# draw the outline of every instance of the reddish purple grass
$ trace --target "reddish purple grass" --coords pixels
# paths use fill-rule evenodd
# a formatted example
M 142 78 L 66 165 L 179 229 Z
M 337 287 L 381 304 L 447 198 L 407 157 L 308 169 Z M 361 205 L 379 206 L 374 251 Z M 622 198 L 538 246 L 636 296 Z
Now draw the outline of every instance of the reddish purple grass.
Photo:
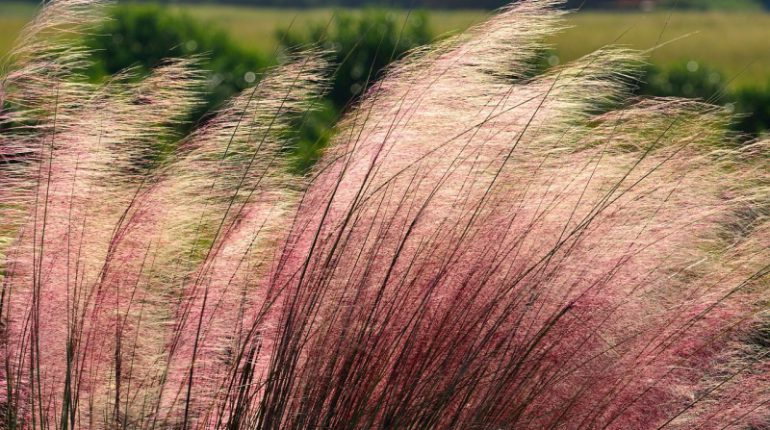
M 0 428 L 193 428 L 326 429 L 330 428 L 587 429 L 770 429 L 770 367 L 766 318 L 770 245 L 767 142 L 738 146 L 724 128 L 731 118 L 721 109 L 694 101 L 669 99 L 633 100 L 626 93 L 640 62 L 636 53 L 612 47 L 536 77 L 531 67 L 545 37 L 560 25 L 551 0 L 523 0 L 468 33 L 414 54 L 390 69 L 340 124 L 335 142 L 307 179 L 289 175 L 281 152 L 292 120 L 307 109 L 322 91 L 326 66 L 317 53 L 294 59 L 233 100 L 218 116 L 183 140 L 174 158 L 150 169 L 146 159 L 157 139 L 198 103 L 202 83 L 193 61 L 170 62 L 138 85 L 123 76 L 96 88 L 74 76 L 87 53 L 54 37 L 61 28 L 86 30 L 98 17 L 99 5 L 89 0 L 55 0 L 28 29 L 3 70 L 0 155 L 3 270 L 0 380 L 5 388 Z

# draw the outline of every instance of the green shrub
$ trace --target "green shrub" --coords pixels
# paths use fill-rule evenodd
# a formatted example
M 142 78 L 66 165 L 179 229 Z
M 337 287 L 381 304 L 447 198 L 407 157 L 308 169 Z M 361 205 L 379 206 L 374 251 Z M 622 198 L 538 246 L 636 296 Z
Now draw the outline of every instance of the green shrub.
M 331 23 L 317 22 L 304 31 L 285 29 L 279 30 L 278 38 L 287 50 L 295 50 L 307 46 L 318 45 L 330 51 L 338 69 L 334 77 L 329 97 L 337 108 L 342 108 L 361 94 L 369 83 L 390 63 L 415 47 L 430 43 L 432 39 L 425 12 L 414 12 L 405 20 L 385 10 L 367 9 L 358 14 L 343 12 L 336 13 Z
M 113 74 L 130 67 L 135 67 L 142 76 L 168 58 L 179 58 L 194 55 L 204 55 L 202 67 L 209 72 L 207 104 L 202 111 L 210 110 L 257 79 L 260 71 L 274 61 L 266 56 L 243 49 L 234 43 L 224 31 L 209 26 L 181 13 L 176 13 L 157 5 L 132 4 L 115 6 L 110 11 L 110 19 L 88 39 L 88 45 L 95 50 L 95 65 L 90 74 L 97 78 Z
M 725 78 L 721 72 L 707 65 L 703 65 L 693 61 L 689 61 L 676 64 L 671 67 L 664 69 L 652 65 L 648 66 L 645 72 L 645 77 L 640 84 L 639 94 L 665 97 L 670 96 L 689 98 L 695 98 L 719 104 L 727 101 L 724 94 Z
M 690 61 L 665 69 L 654 66 L 648 66 L 645 76 L 638 89 L 638 94 L 666 97 L 676 97 L 695 98 L 733 108 L 738 117 L 733 127 L 737 131 L 743 133 L 749 138 L 766 133 L 770 130 L 770 84 L 763 86 L 742 87 L 737 89 L 728 89 L 728 79 L 717 69 Z
M 770 131 L 770 84 L 763 86 L 749 87 L 741 88 L 734 92 L 734 96 L 736 111 L 742 114 L 736 126 L 740 131 L 754 135 L 760 135 Z
M 331 22 L 317 22 L 303 30 L 295 28 L 279 30 L 277 36 L 286 51 L 291 52 L 315 46 L 328 50 L 335 69 L 329 92 L 325 100 L 317 104 L 317 108 L 307 113 L 296 127 L 298 133 L 292 150 L 294 157 L 293 167 L 298 172 L 305 172 L 314 164 L 333 135 L 333 127 L 343 110 L 357 99 L 386 66 L 412 49 L 430 42 L 432 37 L 427 24 L 427 14 L 423 12 L 413 12 L 406 21 L 385 10 L 368 9 L 359 13 L 337 12 Z
M 206 103 L 191 119 L 191 124 L 232 96 L 257 80 L 262 69 L 275 62 L 274 58 L 245 50 L 236 44 L 220 29 L 214 29 L 186 15 L 155 5 L 132 4 L 115 6 L 110 11 L 110 19 L 86 41 L 95 53 L 95 65 L 89 72 L 94 79 L 100 79 L 133 67 L 140 78 L 168 58 L 187 57 L 191 55 L 203 55 L 205 59 L 202 65 L 209 73 L 209 85 Z M 318 22 L 305 29 L 281 30 L 279 36 L 288 52 L 310 46 L 320 46 L 330 51 L 330 58 L 338 66 L 327 98 L 316 104 L 316 108 L 306 113 L 295 125 L 295 145 L 289 149 L 294 159 L 294 170 L 303 172 L 313 165 L 333 134 L 333 126 L 343 108 L 363 92 L 368 82 L 392 61 L 417 46 L 430 42 L 426 13 L 412 13 L 406 22 L 386 11 L 372 9 L 360 13 L 338 13 L 332 23 Z
M 339 118 L 339 112 L 329 100 L 322 100 L 315 103 L 315 107 L 304 115 L 295 128 L 296 135 L 292 136 L 294 143 L 288 150 L 292 157 L 292 171 L 301 174 L 307 172 L 321 156 L 323 151 L 328 145 L 334 133 L 334 126 Z

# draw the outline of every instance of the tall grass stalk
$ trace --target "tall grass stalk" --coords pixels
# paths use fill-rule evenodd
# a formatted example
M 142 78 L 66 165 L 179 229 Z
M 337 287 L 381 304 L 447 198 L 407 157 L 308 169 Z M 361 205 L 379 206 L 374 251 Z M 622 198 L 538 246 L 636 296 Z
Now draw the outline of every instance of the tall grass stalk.
M 205 84 L 194 59 L 170 61 L 138 84 L 128 71 L 97 87 L 76 75 L 89 57 L 65 32 L 86 32 L 99 20 L 100 4 L 92 0 L 55 0 L 45 5 L 3 64 L 0 92 L 0 201 L 3 265 L 0 310 L 2 428 L 113 429 L 192 428 L 727 429 L 770 427 L 770 369 L 767 309 L 770 250 L 768 142 L 739 146 L 726 127 L 733 119 L 720 108 L 687 99 L 633 99 L 629 95 L 643 60 L 636 52 L 609 47 L 577 61 L 539 74 L 535 67 L 544 39 L 561 27 L 556 0 L 521 0 L 461 36 L 415 52 L 389 69 L 340 123 L 333 144 L 306 178 L 291 175 L 283 152 L 290 127 L 326 89 L 324 53 L 309 52 L 291 59 L 231 101 L 218 115 L 179 142 L 177 153 L 159 165 L 152 161 L 154 144 L 201 102 Z

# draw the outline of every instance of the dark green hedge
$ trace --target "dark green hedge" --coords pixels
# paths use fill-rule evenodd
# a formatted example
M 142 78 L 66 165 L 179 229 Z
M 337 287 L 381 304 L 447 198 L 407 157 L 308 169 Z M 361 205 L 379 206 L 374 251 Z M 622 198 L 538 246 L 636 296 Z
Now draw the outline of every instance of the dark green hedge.
M 262 69 L 275 62 L 271 56 L 247 50 L 233 42 L 223 30 L 207 26 L 184 14 L 170 11 L 158 5 L 142 4 L 121 4 L 110 9 L 110 18 L 86 41 L 95 53 L 95 67 L 89 72 L 96 77 L 110 75 L 132 67 L 144 74 L 168 58 L 179 58 L 198 55 L 203 57 L 202 66 L 208 73 L 209 91 L 207 103 L 203 110 L 210 110 L 237 92 L 247 87 Z

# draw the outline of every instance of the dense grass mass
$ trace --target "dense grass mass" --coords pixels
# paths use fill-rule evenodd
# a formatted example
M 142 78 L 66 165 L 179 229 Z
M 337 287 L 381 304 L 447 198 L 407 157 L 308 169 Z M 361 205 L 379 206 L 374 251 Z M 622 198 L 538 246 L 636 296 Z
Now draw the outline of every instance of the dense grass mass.
M 199 56 L 176 58 L 154 66 L 145 74 L 134 68 L 99 82 L 81 75 L 94 57 L 83 39 L 60 34 L 88 34 L 104 22 L 100 0 L 53 0 L 40 12 L 0 67 L 0 429 L 305 430 L 413 429 L 426 430 L 738 430 L 770 428 L 770 171 L 770 138 L 744 142 L 727 128 L 734 118 L 727 108 L 681 98 L 645 98 L 634 95 L 646 53 L 609 46 L 572 62 L 541 68 L 549 36 L 562 27 L 561 0 L 521 0 L 471 30 L 404 56 L 385 69 L 353 105 L 344 111 L 328 144 L 305 175 L 291 173 L 285 150 L 296 125 L 336 83 L 329 52 L 314 49 L 291 53 L 184 136 L 175 127 L 203 103 L 210 83 Z M 177 141 L 161 163 L 147 163 L 159 142 Z
M 606 45 L 615 43 L 641 50 L 649 49 L 661 43 L 685 37 L 656 50 L 649 60 L 654 64 L 665 67 L 685 61 L 694 61 L 712 66 L 724 72 L 731 87 L 764 85 L 770 78 L 770 56 L 764 54 L 770 51 L 770 37 L 766 37 L 770 24 L 770 15 L 762 13 L 734 12 L 660 12 L 652 13 L 622 13 L 582 12 L 568 16 L 566 22 L 569 28 L 549 38 L 561 61 L 573 60 Z M 209 5 L 174 6 L 191 16 L 223 28 L 244 48 L 266 53 L 273 53 L 278 43 L 276 36 L 277 30 L 290 27 L 299 32 L 311 23 L 328 21 L 334 13 L 334 9 L 314 9 L 310 10 L 257 8 Z M 461 31 L 489 16 L 487 11 L 466 10 L 462 11 L 433 11 L 429 13 L 431 30 L 437 37 Z M 28 4 L 0 3 L 0 53 L 6 53 L 18 32 L 34 13 L 34 8 Z M 408 12 L 395 12 L 405 18 Z

